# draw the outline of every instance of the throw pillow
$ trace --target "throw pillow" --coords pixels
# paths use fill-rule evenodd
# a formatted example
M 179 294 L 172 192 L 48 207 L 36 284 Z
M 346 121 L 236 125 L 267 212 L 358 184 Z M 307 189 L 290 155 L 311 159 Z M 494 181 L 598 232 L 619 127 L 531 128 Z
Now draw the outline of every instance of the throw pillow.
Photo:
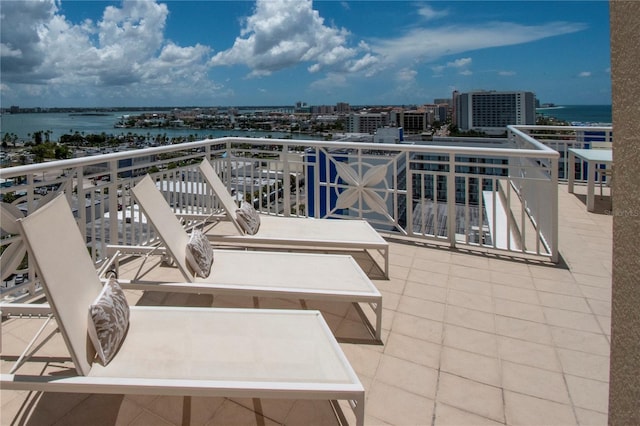
M 195 275 L 205 278 L 209 276 L 214 257 L 212 247 L 205 234 L 201 231 L 195 228 L 191 233 L 189 242 L 187 243 L 186 254 L 186 260 Z
M 249 202 L 243 201 L 240 208 L 236 209 L 236 217 L 238 222 L 245 232 L 250 235 L 255 235 L 259 229 L 260 223 L 260 215 Z
M 129 306 L 124 293 L 118 282 L 112 277 L 104 286 L 99 295 L 94 302 L 89 308 L 89 320 L 88 329 L 89 335 L 97 354 L 103 365 L 107 365 L 118 350 L 128 330 L 130 313 Z

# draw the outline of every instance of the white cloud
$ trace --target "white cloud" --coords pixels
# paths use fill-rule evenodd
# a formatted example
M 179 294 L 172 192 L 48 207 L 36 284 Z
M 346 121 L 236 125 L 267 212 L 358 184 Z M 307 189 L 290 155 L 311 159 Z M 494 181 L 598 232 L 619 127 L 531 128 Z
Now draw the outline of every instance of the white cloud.
M 578 74 L 578 77 L 585 78 L 591 77 L 592 73 L 589 71 L 583 71 Z
M 219 91 L 222 86 L 208 80 L 206 63 L 211 50 L 205 45 L 180 46 L 165 39 L 164 32 L 169 12 L 166 5 L 150 1 L 123 0 L 119 7 L 107 6 L 100 20 L 95 21 L 87 20 L 74 24 L 61 15 L 54 0 L 3 1 L 0 27 L 2 32 L 1 60 L 3 85 L 11 89 L 12 96 L 20 101 L 20 95 L 50 97 L 59 105 L 65 105 L 65 98 L 77 105 L 77 100 L 90 105 L 99 105 L 112 98 L 114 104 L 155 98 L 155 102 L 188 102 L 193 95 L 201 97 Z
M 447 67 L 450 67 L 459 68 L 467 66 L 471 64 L 472 60 L 472 59 L 468 57 L 466 58 L 461 58 L 457 59 L 452 62 L 447 62 Z
M 433 61 L 445 55 L 453 55 L 485 48 L 514 45 L 530 42 L 553 36 L 577 32 L 585 29 L 586 25 L 574 23 L 559 22 L 537 25 L 526 25 L 504 22 L 489 22 L 476 26 L 449 26 L 413 29 L 399 37 L 388 39 L 378 39 L 370 41 L 371 51 L 384 59 L 388 63 L 402 63 L 417 59 L 421 61 Z
M 459 74 L 464 76 L 468 76 L 473 74 L 473 72 L 469 70 L 464 70 L 460 72 L 459 73 Z
M 321 91 L 330 91 L 341 88 L 347 86 L 347 79 L 344 74 L 332 73 L 328 73 L 324 78 L 314 81 L 310 86 L 311 89 Z
M 427 20 L 432 20 L 441 18 L 446 16 L 450 13 L 446 10 L 436 10 L 426 4 L 418 9 L 418 14 Z
M 5 102 L 19 102 L 30 96 L 49 97 L 51 103 L 60 106 L 79 100 L 87 105 L 98 105 L 112 99 L 111 105 L 122 105 L 128 102 L 162 104 L 196 103 L 200 100 L 232 95 L 233 91 L 226 86 L 238 79 L 226 80 L 225 85 L 212 81 L 208 74 L 212 67 L 242 65 L 249 68 L 248 76 L 267 76 L 279 70 L 301 66 L 318 77 L 310 88 L 320 90 L 340 90 L 354 83 L 350 78 L 372 77 L 375 73 L 387 72 L 380 80 L 415 86 L 419 63 L 441 61 L 431 67 L 436 75 L 451 69 L 469 76 L 472 62 L 469 52 L 479 49 L 519 44 L 583 30 L 585 25 L 562 22 L 534 25 L 524 25 L 502 22 L 485 22 L 476 26 L 432 25 L 422 28 L 413 26 L 398 37 L 359 40 L 347 29 L 326 23 L 310 0 L 258 0 L 251 15 L 244 19 L 241 30 L 232 45 L 212 56 L 212 48 L 202 44 L 182 46 L 167 39 L 166 30 L 169 14 L 168 6 L 179 8 L 178 2 L 163 3 L 159 0 L 109 2 L 100 19 L 71 22 L 61 13 L 60 0 L 29 0 L 25 1 L 3 1 L 0 17 L 0 53 L 1 91 Z M 446 17 L 449 11 L 428 6 L 417 6 L 416 24 Z M 352 5 L 344 1 L 341 6 L 348 10 Z M 499 75 L 513 75 L 503 70 Z
M 436 76 L 440 76 L 444 71 L 445 69 L 450 68 L 455 68 L 459 69 L 464 68 L 468 66 L 472 63 L 472 58 L 467 57 L 465 58 L 459 58 L 449 62 L 445 65 L 439 65 L 431 66 L 431 68 L 434 72 Z M 467 73 L 462 75 L 468 75 Z
M 516 72 L 514 71 L 500 71 L 499 70 L 498 75 L 503 76 L 512 76 L 516 75 Z
M 406 68 L 399 70 L 396 74 L 396 80 L 406 82 L 411 82 L 415 81 L 415 79 L 418 73 L 414 70 Z
M 258 0 L 253 15 L 247 18 L 244 26 L 230 49 L 217 53 L 211 60 L 211 65 L 216 66 L 242 64 L 250 67 L 252 76 L 264 76 L 285 68 L 295 66 L 301 63 L 310 63 L 307 69 L 312 73 L 323 71 L 348 72 L 359 71 L 376 63 L 377 59 L 370 54 L 357 58 L 359 54 L 368 49 L 367 44 L 361 44 L 357 47 L 348 47 L 349 30 L 327 26 L 318 12 L 313 9 L 311 0 Z

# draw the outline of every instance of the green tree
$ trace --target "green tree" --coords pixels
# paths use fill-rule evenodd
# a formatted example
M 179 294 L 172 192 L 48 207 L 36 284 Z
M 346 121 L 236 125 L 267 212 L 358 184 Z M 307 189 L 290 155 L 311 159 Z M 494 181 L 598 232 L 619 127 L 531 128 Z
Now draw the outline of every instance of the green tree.
M 70 157 L 71 153 L 69 149 L 66 145 L 56 145 L 54 152 L 54 157 L 57 159 L 65 159 Z

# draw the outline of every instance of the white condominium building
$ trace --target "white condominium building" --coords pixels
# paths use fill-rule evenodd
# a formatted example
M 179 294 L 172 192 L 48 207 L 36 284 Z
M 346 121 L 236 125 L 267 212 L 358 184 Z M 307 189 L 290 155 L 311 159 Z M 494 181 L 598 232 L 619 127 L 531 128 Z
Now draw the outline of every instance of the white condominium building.
M 454 92 L 453 97 L 455 123 L 461 131 L 474 130 L 491 134 L 499 134 L 505 132 L 508 125 L 535 125 L 535 96 L 533 92 L 519 91 L 476 91 L 474 92 L 462 93 Z

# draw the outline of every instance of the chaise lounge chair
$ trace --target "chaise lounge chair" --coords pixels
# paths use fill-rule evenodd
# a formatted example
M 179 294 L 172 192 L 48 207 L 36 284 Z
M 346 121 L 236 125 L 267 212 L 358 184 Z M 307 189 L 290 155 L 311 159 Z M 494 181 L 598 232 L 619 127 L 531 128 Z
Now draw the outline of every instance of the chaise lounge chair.
M 121 312 L 128 312 L 129 321 L 122 341 L 111 359 L 98 361 L 89 335 L 92 325 L 89 309 L 97 298 L 104 297 L 103 288 L 64 196 L 60 196 L 19 222 L 22 233 L 54 316 L 69 352 L 77 373 L 2 374 L 0 386 L 4 390 L 21 390 L 54 392 L 165 395 L 260 398 L 347 400 L 351 402 L 358 426 L 364 424 L 364 389 L 319 311 L 127 306 L 126 302 Z
M 354 303 L 376 340 L 381 341 L 382 309 L 382 295 L 353 258 L 349 255 L 231 250 L 214 249 L 210 273 L 204 278 L 197 276 L 187 262 L 187 247 L 190 237 L 186 229 L 182 226 L 148 174 L 130 190 L 145 216 L 155 229 L 167 252 L 174 261 L 187 283 L 146 282 L 135 278 L 127 286 L 140 289 L 198 293 L 244 295 L 329 301 Z M 376 315 L 376 325 L 372 328 L 357 303 L 369 304 Z M 139 253 L 145 248 L 138 246 L 110 246 L 111 253 Z M 158 250 L 147 246 L 148 251 Z
M 199 166 L 201 172 L 222 206 L 228 218 L 235 226 L 237 234 L 216 235 L 211 233 L 207 235 L 211 241 L 221 244 L 250 245 L 258 247 L 302 247 L 306 249 L 323 250 L 335 249 L 348 250 L 375 250 L 383 256 L 384 262 L 383 272 L 388 279 L 389 265 L 389 245 L 371 225 L 366 220 L 342 220 L 286 217 L 280 216 L 260 215 L 260 224 L 256 233 L 252 235 L 246 233 L 238 221 L 236 211 L 238 206 L 226 187 L 220 179 L 209 161 L 205 158 Z

